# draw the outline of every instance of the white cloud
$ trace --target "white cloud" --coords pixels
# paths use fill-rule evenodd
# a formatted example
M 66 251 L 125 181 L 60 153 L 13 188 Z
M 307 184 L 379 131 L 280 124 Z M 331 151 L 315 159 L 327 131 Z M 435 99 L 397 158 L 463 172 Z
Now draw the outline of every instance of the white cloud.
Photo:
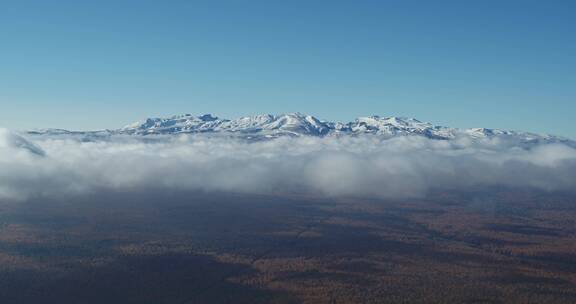
M 24 199 L 36 196 L 63 195 L 111 189 L 171 188 L 176 189 L 257 193 L 310 192 L 328 196 L 357 195 L 390 198 L 423 196 L 433 188 L 464 189 L 471 186 L 497 185 L 527 187 L 549 190 L 567 190 L 576 188 L 576 149 L 560 144 L 536 146 L 528 150 L 499 140 L 473 142 L 465 140 L 446 141 L 432 140 L 420 137 L 401 137 L 385 140 L 370 136 L 333 138 L 283 138 L 267 141 L 249 143 L 243 140 L 221 137 L 197 136 L 157 137 L 115 137 L 105 140 L 86 142 L 72 138 L 33 136 L 34 143 L 3 129 L 0 133 L 0 199 Z

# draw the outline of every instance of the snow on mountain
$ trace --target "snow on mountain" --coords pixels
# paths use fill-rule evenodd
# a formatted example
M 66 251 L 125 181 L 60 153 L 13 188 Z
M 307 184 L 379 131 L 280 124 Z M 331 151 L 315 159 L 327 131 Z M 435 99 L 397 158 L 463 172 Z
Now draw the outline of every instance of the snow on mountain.
M 283 135 L 315 135 L 319 136 L 328 134 L 331 130 L 328 125 L 312 116 L 297 113 L 278 115 L 259 115 L 248 117 L 244 117 L 232 120 L 218 118 L 209 114 L 196 117 L 189 114 L 167 118 L 151 118 L 131 124 L 119 130 L 120 133 L 129 134 L 138 134 L 142 135 L 155 134 L 196 133 L 207 132 L 232 132 L 246 134 L 278 136 Z
M 149 118 L 143 121 L 133 123 L 117 131 L 120 133 L 145 135 L 148 134 L 162 134 L 185 133 L 200 132 L 215 131 L 221 122 L 218 118 L 209 114 L 196 117 L 189 114 L 174 116 L 167 118 Z
M 548 135 L 542 135 L 530 133 L 481 128 L 461 129 L 438 126 L 412 118 L 398 117 L 384 117 L 376 116 L 360 117 L 351 122 L 346 123 L 323 121 L 312 116 L 299 113 L 291 113 L 279 115 L 259 115 L 243 117 L 231 120 L 219 118 L 210 114 L 195 116 L 190 114 L 180 115 L 164 118 L 150 118 L 130 124 L 118 130 L 108 130 L 88 132 L 75 132 L 57 129 L 50 129 L 30 131 L 29 134 L 74 135 L 88 135 L 92 137 L 102 137 L 116 134 L 131 135 L 158 135 L 208 133 L 233 135 L 254 138 L 271 138 L 285 136 L 352 136 L 373 135 L 388 138 L 398 136 L 422 136 L 433 139 L 447 140 L 461 138 L 468 138 L 472 140 L 499 138 L 510 140 L 520 143 L 538 143 L 561 142 L 574 144 L 574 142 L 564 138 Z
M 429 123 L 425 123 L 412 118 L 370 116 L 368 117 L 362 117 L 358 118 L 353 122 L 348 123 L 341 128 L 340 132 L 344 131 L 345 133 L 360 134 L 364 133 L 387 136 L 412 135 L 419 135 L 439 139 L 447 139 L 455 137 L 451 133 L 453 129 L 435 126 Z

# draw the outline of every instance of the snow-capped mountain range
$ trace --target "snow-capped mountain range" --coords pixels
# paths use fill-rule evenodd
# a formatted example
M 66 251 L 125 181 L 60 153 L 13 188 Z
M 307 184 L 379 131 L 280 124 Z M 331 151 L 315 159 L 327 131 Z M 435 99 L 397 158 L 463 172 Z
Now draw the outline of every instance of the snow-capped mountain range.
M 572 142 L 565 138 L 549 135 L 543 135 L 524 132 L 509 131 L 481 128 L 461 129 L 438 126 L 412 118 L 371 116 L 358 118 L 351 122 L 345 123 L 324 121 L 312 116 L 299 113 L 277 115 L 258 115 L 233 119 L 223 119 L 209 114 L 194 116 L 189 114 L 173 116 L 166 118 L 150 118 L 130 124 L 120 129 L 85 132 L 77 132 L 59 129 L 48 129 L 29 131 L 28 134 L 50 134 L 54 135 L 77 134 L 108 135 L 120 134 L 127 135 L 162 135 L 196 133 L 205 133 L 222 134 L 254 138 L 274 138 L 284 136 L 315 136 L 319 137 L 332 136 L 346 136 L 375 135 L 387 138 L 398 136 L 422 136 L 433 139 L 448 140 L 465 137 L 473 139 L 492 138 L 505 138 L 527 143 L 534 142 L 538 143 L 547 142 Z

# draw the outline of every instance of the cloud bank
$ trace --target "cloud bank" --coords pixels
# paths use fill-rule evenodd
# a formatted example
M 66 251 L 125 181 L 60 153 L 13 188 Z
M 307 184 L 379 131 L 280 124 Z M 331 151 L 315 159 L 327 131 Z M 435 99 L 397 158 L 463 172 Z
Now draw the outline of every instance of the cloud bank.
M 465 139 L 449 141 L 433 140 L 415 136 L 399 137 L 385 140 L 375 136 L 328 138 L 303 137 L 299 138 L 286 137 L 268 141 L 254 142 L 226 137 L 195 135 L 143 137 L 118 136 L 102 140 L 86 141 L 75 138 L 34 136 L 27 139 L 0 128 L 0 199 L 23 200 L 35 197 L 90 193 L 106 189 L 119 190 L 162 189 L 242 192 L 247 193 L 311 193 L 327 196 L 370 196 L 382 198 L 402 198 L 423 196 L 432 189 L 462 189 L 479 186 L 497 186 L 530 187 L 546 190 L 576 190 L 576 149 L 563 144 L 550 144 L 524 148 L 499 140 L 470 141 Z

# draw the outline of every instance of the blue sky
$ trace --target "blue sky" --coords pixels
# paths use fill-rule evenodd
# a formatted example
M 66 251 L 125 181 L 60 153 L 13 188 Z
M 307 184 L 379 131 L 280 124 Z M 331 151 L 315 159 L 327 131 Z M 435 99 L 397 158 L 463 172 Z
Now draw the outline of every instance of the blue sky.
M 550 133 L 576 138 L 576 38 L 576 1 L 254 1 L 57 1 L 36 1 L 18 0 L 0 2 L 0 126 L 18 129 L 49 127 L 76 129 L 115 128 L 145 117 L 188 113 L 197 114 L 210 113 L 229 118 L 260 113 L 306 112 L 324 119 L 347 121 L 361 115 L 408 116 L 443 125 L 459 127 L 489 127 Z

